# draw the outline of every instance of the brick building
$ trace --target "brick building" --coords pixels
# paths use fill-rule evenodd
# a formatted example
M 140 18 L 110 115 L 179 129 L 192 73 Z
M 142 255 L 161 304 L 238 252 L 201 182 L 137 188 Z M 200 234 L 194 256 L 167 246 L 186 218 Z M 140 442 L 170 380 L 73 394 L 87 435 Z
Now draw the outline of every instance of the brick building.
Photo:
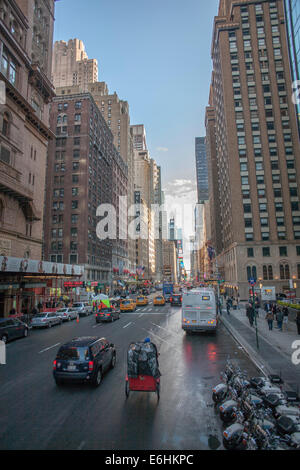
M 51 107 L 51 128 L 56 135 L 56 140 L 49 145 L 48 168 L 47 172 L 48 182 L 46 198 L 45 237 L 45 259 L 53 261 L 84 265 L 85 270 L 84 281 L 97 281 L 105 287 L 110 287 L 111 283 L 112 263 L 112 251 L 113 243 L 111 239 L 101 240 L 97 237 L 96 228 L 100 220 L 97 216 L 97 209 L 102 204 L 111 204 L 119 194 L 126 192 L 126 167 L 119 161 L 116 149 L 113 144 L 113 137 L 97 105 L 89 93 L 56 96 L 53 101 Z M 118 184 L 118 193 L 114 194 L 113 189 Z
M 218 16 L 214 20 L 212 47 L 213 69 L 210 106 L 207 112 L 207 128 L 213 174 L 211 179 L 214 204 L 218 201 L 219 211 L 213 205 L 212 210 L 214 225 L 210 233 L 216 242 L 218 266 L 225 276 L 227 290 L 231 293 L 239 292 L 242 299 L 248 298 L 249 290 L 248 278 L 253 277 L 257 279 L 257 287 L 274 284 L 278 293 L 290 289 L 291 283 L 296 296 L 300 296 L 300 203 L 299 199 L 300 151 L 296 115 L 291 93 L 292 87 L 287 42 L 283 1 L 250 1 L 220 0 Z M 214 130 L 209 126 L 214 119 Z

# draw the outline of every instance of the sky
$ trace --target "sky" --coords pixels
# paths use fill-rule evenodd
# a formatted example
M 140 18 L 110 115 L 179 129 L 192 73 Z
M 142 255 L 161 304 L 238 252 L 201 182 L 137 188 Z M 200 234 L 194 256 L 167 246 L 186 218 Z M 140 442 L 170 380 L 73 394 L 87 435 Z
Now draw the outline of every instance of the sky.
M 209 90 L 212 68 L 210 51 L 214 16 L 217 15 L 219 0 L 104 0 L 58 0 L 56 3 L 54 40 L 66 40 L 77 38 L 82 40 L 89 58 L 97 58 L 99 69 L 99 80 L 107 83 L 110 93 L 116 92 L 120 98 L 129 102 L 131 124 L 145 124 L 147 143 L 150 154 L 162 168 L 162 185 L 166 195 L 166 206 L 172 202 L 196 203 L 195 137 L 205 136 L 205 108 L 208 104 Z M 185 218 L 185 234 L 187 238 L 191 233 L 187 233 L 193 225 L 193 220 Z

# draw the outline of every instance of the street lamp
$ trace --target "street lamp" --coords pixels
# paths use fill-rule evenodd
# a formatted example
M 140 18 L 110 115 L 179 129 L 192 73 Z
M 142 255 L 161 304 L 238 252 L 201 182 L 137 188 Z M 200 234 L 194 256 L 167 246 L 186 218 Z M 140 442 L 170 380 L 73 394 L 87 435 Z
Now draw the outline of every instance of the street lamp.
M 252 306 L 254 314 L 255 325 L 256 329 L 256 337 L 257 349 L 259 349 L 258 335 L 257 318 L 257 313 L 255 307 L 255 298 L 254 287 L 256 284 L 256 279 L 252 278 L 250 278 L 249 281 L 248 281 L 252 288 Z

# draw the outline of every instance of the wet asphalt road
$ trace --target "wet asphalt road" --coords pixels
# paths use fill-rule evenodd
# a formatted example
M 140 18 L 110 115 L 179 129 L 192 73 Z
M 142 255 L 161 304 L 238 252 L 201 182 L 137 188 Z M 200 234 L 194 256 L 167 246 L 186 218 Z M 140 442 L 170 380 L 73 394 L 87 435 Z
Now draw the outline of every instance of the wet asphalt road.
M 7 365 L 0 365 L 0 449 L 49 450 L 99 450 L 209 450 L 209 436 L 215 436 L 221 442 L 222 426 L 211 401 L 211 388 L 219 382 L 220 373 L 224 368 L 227 356 L 231 356 L 243 370 L 247 370 L 251 376 L 259 373 L 221 324 L 217 336 L 205 334 L 187 336 L 181 328 L 181 309 L 168 305 L 161 307 L 150 306 L 138 308 L 136 313 L 121 314 L 121 319 L 111 324 L 96 324 L 93 316 L 88 317 L 45 330 L 32 330 L 28 338 L 13 341 L 7 345 Z M 94 389 L 86 385 L 69 385 L 59 388 L 55 385 L 52 374 L 52 363 L 59 345 L 79 335 L 103 336 L 115 344 L 117 349 L 117 366 L 106 374 L 99 388 Z M 126 356 L 128 344 L 133 341 L 142 340 L 149 335 L 160 351 L 161 395 L 159 403 L 155 393 L 132 392 L 127 400 L 125 394 Z

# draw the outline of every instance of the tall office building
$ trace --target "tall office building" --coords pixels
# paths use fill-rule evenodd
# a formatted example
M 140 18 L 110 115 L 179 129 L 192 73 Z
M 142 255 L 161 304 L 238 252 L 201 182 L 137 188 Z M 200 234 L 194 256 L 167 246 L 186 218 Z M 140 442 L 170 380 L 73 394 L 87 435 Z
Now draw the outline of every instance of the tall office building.
M 52 76 L 53 84 L 55 88 L 63 87 L 78 86 L 83 92 L 87 91 L 89 83 L 96 82 L 98 81 L 98 64 L 96 59 L 89 59 L 85 50 L 85 47 L 82 41 L 78 39 L 71 39 L 67 42 L 63 41 L 56 41 L 54 44 L 54 49 L 52 69 Z
M 206 149 L 206 137 L 196 137 L 195 140 L 195 149 L 196 165 L 197 185 L 198 203 L 208 200 L 208 173 Z
M 97 216 L 97 208 L 103 204 L 111 204 L 114 198 L 114 187 L 118 180 L 120 192 L 126 192 L 126 169 L 123 162 L 119 162 L 119 156 L 113 144 L 113 137 L 97 105 L 89 93 L 81 93 L 77 95 L 62 95 L 54 98 L 51 107 L 51 128 L 56 135 L 56 139 L 49 145 L 48 166 L 47 172 L 48 180 L 46 195 L 45 220 L 45 257 L 48 261 L 83 265 L 85 270 L 83 281 L 100 281 L 105 288 L 111 286 L 113 240 L 98 236 L 97 226 L 101 221 L 103 217 Z M 116 164 L 122 177 L 115 181 L 114 173 Z
M 220 235 L 220 246 L 217 255 L 218 266 L 224 269 L 229 292 L 239 291 L 241 298 L 247 299 L 249 292 L 248 278 L 256 277 L 258 285 L 275 285 L 278 292 L 290 289 L 291 284 L 299 297 L 300 261 L 300 205 L 299 201 L 300 153 L 297 124 L 291 93 L 292 81 L 290 71 L 283 0 L 271 1 L 252 1 L 220 0 L 218 16 L 214 20 L 212 47 L 213 70 L 209 114 L 213 116 L 215 123 L 214 133 L 207 135 L 216 160 L 213 192 L 221 207 L 216 222 Z

